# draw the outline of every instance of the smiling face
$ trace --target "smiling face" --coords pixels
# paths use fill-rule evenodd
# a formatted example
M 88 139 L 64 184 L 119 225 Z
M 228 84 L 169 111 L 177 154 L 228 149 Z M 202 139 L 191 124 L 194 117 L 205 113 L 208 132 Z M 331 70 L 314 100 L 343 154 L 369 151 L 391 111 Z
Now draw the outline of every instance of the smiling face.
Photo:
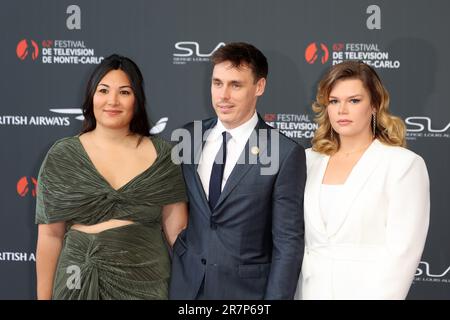
M 235 128 L 249 120 L 253 115 L 256 109 L 257 98 L 263 94 L 266 82 L 265 78 L 261 78 L 255 83 L 253 72 L 249 66 L 242 64 L 239 68 L 233 67 L 229 60 L 215 65 L 213 70 L 211 88 L 212 104 L 219 119 L 227 129 L 231 129 Z
M 111 129 L 119 129 L 128 128 L 133 117 L 135 102 L 135 96 L 128 77 L 124 71 L 119 69 L 110 71 L 100 80 L 93 97 L 93 108 L 97 126 L 99 126 Z
M 363 137 L 367 135 L 371 135 L 371 123 L 372 115 L 375 111 L 371 104 L 371 98 L 369 93 L 365 88 L 361 80 L 357 79 L 344 79 L 336 82 L 329 95 L 329 99 L 327 109 L 329 119 L 334 131 L 338 133 L 340 137 Z

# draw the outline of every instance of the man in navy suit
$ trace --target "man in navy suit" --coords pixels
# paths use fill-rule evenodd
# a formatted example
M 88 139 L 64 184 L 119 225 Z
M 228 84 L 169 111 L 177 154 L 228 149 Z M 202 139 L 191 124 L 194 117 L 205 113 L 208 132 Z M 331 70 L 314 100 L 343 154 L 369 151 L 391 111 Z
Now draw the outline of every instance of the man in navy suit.
M 170 299 L 293 299 L 301 267 L 304 247 L 303 198 L 306 175 L 305 153 L 302 147 L 266 124 L 256 111 L 257 100 L 264 92 L 268 70 L 267 58 L 255 47 L 246 43 L 231 43 L 215 51 L 212 57 L 213 69 L 211 84 L 212 103 L 217 117 L 199 122 L 190 123 L 184 127 L 189 137 L 188 142 L 177 144 L 189 200 L 189 216 L 188 227 L 180 233 L 174 245 L 170 289 Z

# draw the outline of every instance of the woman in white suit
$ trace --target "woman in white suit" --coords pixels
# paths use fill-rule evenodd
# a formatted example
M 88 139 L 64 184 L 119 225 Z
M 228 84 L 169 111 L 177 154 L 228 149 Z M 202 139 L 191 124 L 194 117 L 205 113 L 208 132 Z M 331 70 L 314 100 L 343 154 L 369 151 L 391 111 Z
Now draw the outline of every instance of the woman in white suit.
M 307 177 L 304 202 L 305 226 L 305 252 L 296 297 L 302 299 L 405 299 L 412 282 L 423 251 L 428 229 L 430 204 L 429 191 L 429 180 L 425 162 L 420 156 L 405 148 L 405 126 L 402 120 L 389 114 L 389 96 L 376 72 L 363 62 L 347 61 L 332 67 L 319 84 L 316 101 L 312 106 L 319 126 L 312 141 L 312 148 L 307 150 Z

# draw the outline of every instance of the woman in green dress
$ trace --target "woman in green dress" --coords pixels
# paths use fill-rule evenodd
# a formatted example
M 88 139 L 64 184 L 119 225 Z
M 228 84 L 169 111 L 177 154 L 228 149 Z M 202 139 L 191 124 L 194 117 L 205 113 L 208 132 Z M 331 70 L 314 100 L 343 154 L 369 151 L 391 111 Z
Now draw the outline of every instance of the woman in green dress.
M 82 132 L 77 136 L 64 138 L 56 142 L 47 153 L 39 172 L 36 211 L 36 221 L 39 225 L 36 262 L 38 299 L 167 299 L 170 270 L 169 246 L 173 244 L 179 232 L 186 227 L 187 213 L 185 188 L 180 167 L 171 162 L 171 145 L 155 135 L 150 137 L 142 75 L 136 64 L 126 57 L 112 55 L 102 61 L 93 72 L 88 83 L 83 108 L 84 120 Z

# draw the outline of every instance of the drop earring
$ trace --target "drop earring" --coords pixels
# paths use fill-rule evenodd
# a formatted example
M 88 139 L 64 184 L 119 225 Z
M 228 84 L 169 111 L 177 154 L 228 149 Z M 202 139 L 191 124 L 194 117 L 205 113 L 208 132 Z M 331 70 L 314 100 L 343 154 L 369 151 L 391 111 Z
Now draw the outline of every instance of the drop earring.
M 375 112 L 372 116 L 372 124 L 373 134 L 373 138 L 375 138 L 376 132 L 376 114 Z

